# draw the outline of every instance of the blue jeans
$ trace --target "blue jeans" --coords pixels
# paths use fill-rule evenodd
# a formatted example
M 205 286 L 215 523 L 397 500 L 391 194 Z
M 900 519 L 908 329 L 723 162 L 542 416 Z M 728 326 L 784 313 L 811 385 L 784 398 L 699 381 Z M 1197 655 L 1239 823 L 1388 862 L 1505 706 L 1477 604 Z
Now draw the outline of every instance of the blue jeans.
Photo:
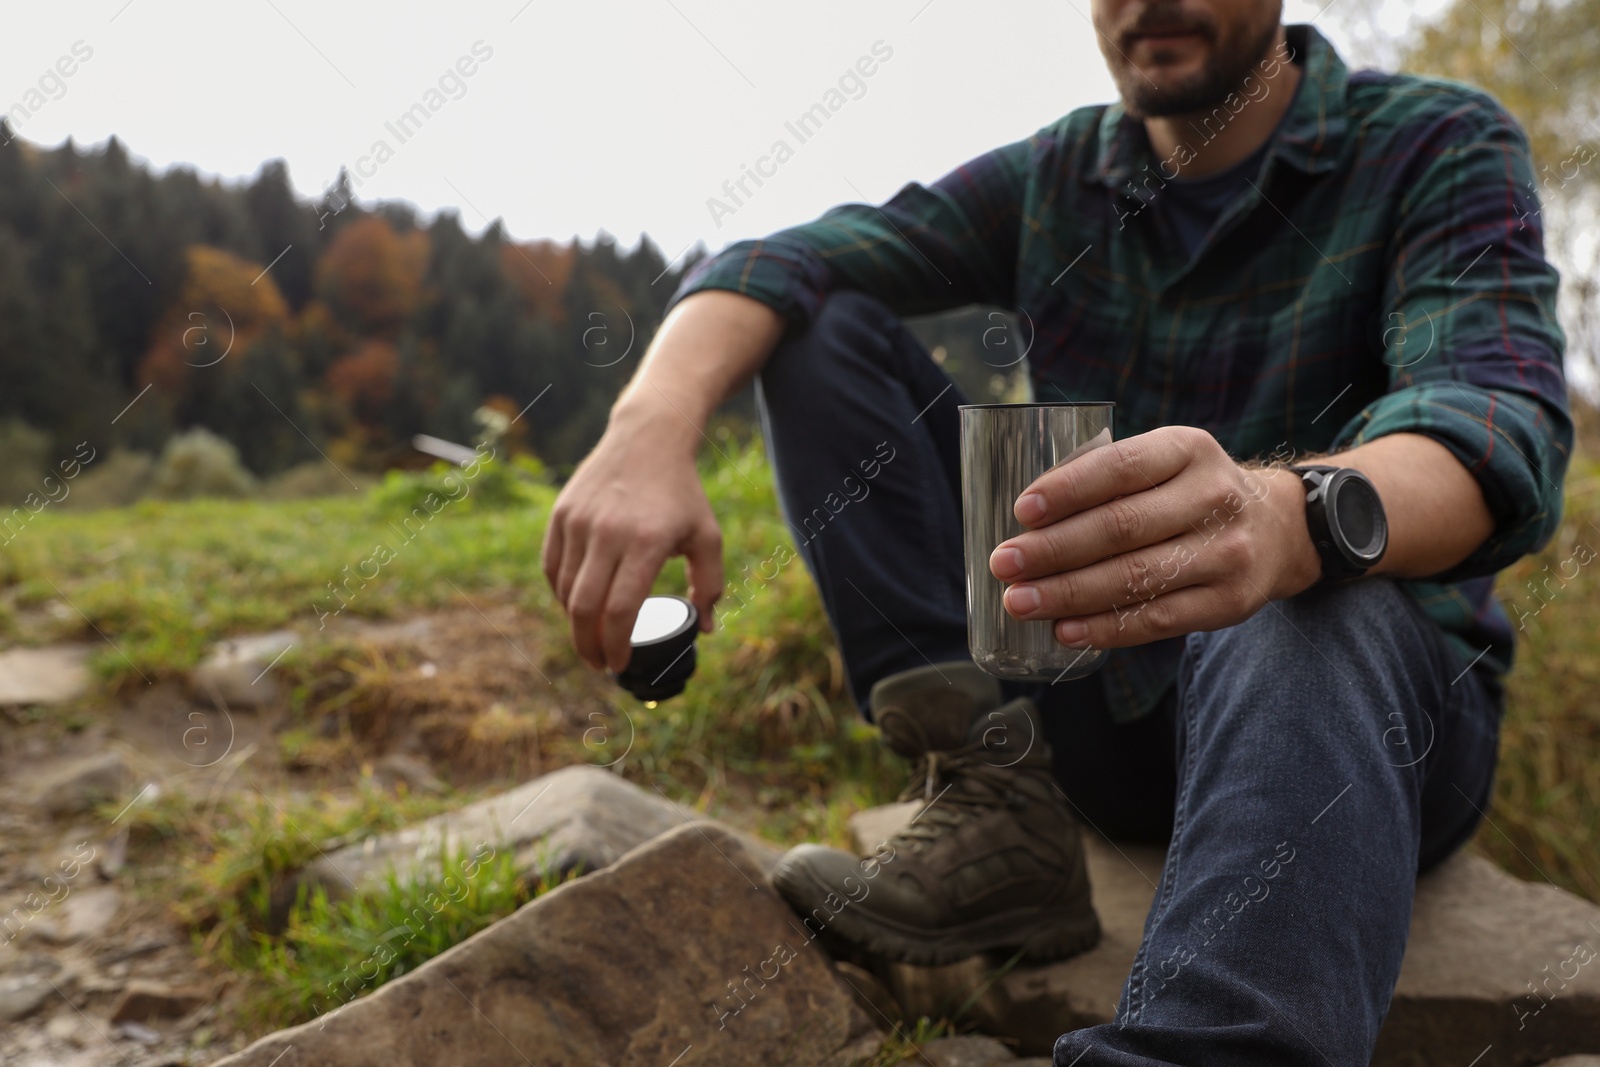
M 1389 580 L 1369 579 L 1274 602 L 1232 628 L 1178 638 L 1179 677 L 1151 714 L 1124 725 L 1111 722 L 1099 677 L 1012 690 L 1035 698 L 1061 787 L 1087 823 L 1112 837 L 1168 843 L 1167 861 L 1114 1022 L 1063 1035 L 1054 1050 L 1057 1067 L 1108 1065 L 1366 1064 L 1390 1002 L 1407 937 L 1416 875 L 1444 859 L 1472 835 L 1490 796 L 1501 711 L 1498 689 L 1446 643 L 1436 626 Z M 782 342 L 758 381 L 761 415 L 785 516 L 817 584 L 859 703 L 881 676 L 927 663 L 967 658 L 957 419 L 961 394 L 894 314 L 864 295 L 842 292 L 831 296 L 809 329 Z

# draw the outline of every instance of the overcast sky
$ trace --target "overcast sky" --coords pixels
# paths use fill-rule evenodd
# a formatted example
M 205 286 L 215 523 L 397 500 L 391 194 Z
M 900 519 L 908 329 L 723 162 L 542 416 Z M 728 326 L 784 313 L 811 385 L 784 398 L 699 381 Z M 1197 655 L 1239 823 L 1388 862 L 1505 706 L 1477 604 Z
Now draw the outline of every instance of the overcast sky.
M 186 163 L 209 175 L 247 178 L 268 158 L 283 157 L 300 191 L 316 196 L 344 166 L 365 170 L 360 199 L 402 198 L 429 212 L 456 206 L 471 231 L 500 215 L 516 238 L 592 238 L 603 229 L 630 245 L 647 231 L 671 258 L 698 239 L 712 247 L 809 218 L 841 200 L 886 198 L 906 180 L 930 180 L 981 151 L 1025 136 L 1074 107 L 1115 95 L 1087 20 L 1088 0 L 817 0 L 804 4 L 718 0 L 619 0 L 587 3 L 517 0 L 387 3 L 298 0 L 93 0 L 80 3 L 12 5 L 0 44 L 0 109 L 20 104 L 32 112 L 16 131 L 36 144 L 97 143 L 113 134 L 157 168 Z M 805 144 L 786 126 L 832 91 L 877 46 L 879 54 L 844 82 L 843 105 Z M 737 205 L 720 190 L 757 163 L 770 176 Z M 425 123 L 396 124 L 417 104 L 434 106 Z M 1306 21 L 1318 7 L 1290 0 L 1285 17 Z M 793 158 L 761 160 L 781 138 L 793 149 Z M 379 140 L 394 154 L 381 162 L 371 153 Z M 713 213 L 706 202 L 715 195 L 732 210 Z M 1338 43 L 1341 27 L 1318 22 Z

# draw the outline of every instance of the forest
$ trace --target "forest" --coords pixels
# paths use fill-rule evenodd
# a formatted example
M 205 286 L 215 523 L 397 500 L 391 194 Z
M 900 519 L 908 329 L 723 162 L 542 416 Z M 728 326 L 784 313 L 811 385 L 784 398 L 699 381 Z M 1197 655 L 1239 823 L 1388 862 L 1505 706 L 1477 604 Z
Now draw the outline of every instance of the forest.
M 423 220 L 405 204 L 359 205 L 344 180 L 317 203 L 296 197 L 282 161 L 269 162 L 243 185 L 206 181 L 183 167 L 157 175 L 137 163 L 115 137 L 99 147 L 38 149 L 0 129 L 0 422 L 0 436 L 15 460 L 40 472 L 86 441 L 101 458 L 118 452 L 157 453 L 175 432 L 200 427 L 233 444 L 248 471 L 265 479 L 324 454 L 340 465 L 370 471 L 409 463 L 414 433 L 467 442 L 476 433 L 472 413 L 485 404 L 516 416 L 512 440 L 556 467 L 573 464 L 601 433 L 611 400 L 644 348 L 686 264 L 668 265 L 648 237 L 630 252 L 603 235 L 591 243 L 514 242 L 496 222 L 472 237 L 454 212 Z
M 13 137 L 0 119 L 0 381 L 0 449 L 9 454 L 0 482 L 0 501 L 19 503 L 68 457 L 92 453 L 96 488 L 75 503 L 127 504 L 150 488 L 152 460 L 179 434 L 202 429 L 234 447 L 243 472 L 177 487 L 165 495 L 236 495 L 255 479 L 290 478 L 299 493 L 341 491 L 368 474 L 430 461 L 411 447 L 415 434 L 468 443 L 481 432 L 474 413 L 486 405 L 513 420 L 505 444 L 559 474 L 575 465 L 603 432 L 610 405 L 648 344 L 682 275 L 705 253 L 698 247 L 670 265 L 647 235 L 630 251 L 603 233 L 591 241 L 512 240 L 497 219 L 474 237 L 454 211 L 426 220 L 406 203 L 357 203 L 346 174 L 315 203 L 296 196 L 283 161 L 270 161 L 244 184 L 205 180 L 186 167 L 153 174 L 116 138 L 86 150 L 69 141 L 49 150 Z M 981 395 L 1013 388 L 1019 360 L 993 348 L 995 313 L 970 312 L 920 326 L 929 346 L 963 353 L 945 364 Z M 748 389 L 725 407 L 730 422 L 747 430 L 754 424 L 753 393 Z

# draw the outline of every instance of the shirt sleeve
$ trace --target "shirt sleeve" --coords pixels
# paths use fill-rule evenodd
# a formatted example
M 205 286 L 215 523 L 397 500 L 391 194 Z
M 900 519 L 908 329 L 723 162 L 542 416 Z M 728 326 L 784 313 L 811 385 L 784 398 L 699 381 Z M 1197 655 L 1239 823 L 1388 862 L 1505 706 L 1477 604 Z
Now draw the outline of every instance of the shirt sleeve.
M 1476 478 L 1496 524 L 1491 537 L 1465 561 L 1438 578 L 1447 582 L 1492 574 L 1547 543 L 1556 531 L 1562 512 L 1562 485 L 1573 441 L 1562 367 L 1564 337 L 1556 319 L 1557 271 L 1546 261 L 1527 139 L 1513 118 L 1486 98 L 1473 98 L 1422 133 L 1424 149 L 1434 157 L 1412 181 L 1399 209 L 1384 302 L 1384 357 L 1389 369 L 1389 390 L 1341 429 L 1333 449 L 1351 447 L 1391 433 L 1420 433 L 1441 441 Z
M 694 292 L 710 289 L 730 290 L 758 299 L 778 311 L 792 326 L 807 326 L 829 292 L 843 288 L 871 295 L 901 315 L 923 314 L 978 303 L 1012 305 L 1026 175 L 1041 138 L 1035 137 L 983 154 L 928 186 L 910 183 L 883 205 L 848 204 L 832 209 L 815 221 L 778 232 L 766 239 L 738 242 L 690 270 L 670 303 L 675 304 Z

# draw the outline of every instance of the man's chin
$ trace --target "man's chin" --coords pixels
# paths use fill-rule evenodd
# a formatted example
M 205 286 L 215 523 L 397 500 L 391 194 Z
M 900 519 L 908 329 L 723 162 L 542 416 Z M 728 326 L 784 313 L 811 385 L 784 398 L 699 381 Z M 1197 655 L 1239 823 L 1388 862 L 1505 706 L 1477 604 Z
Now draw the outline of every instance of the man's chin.
M 1125 109 L 1133 117 L 1139 119 L 1176 116 L 1209 109 L 1218 103 L 1216 89 L 1202 69 L 1186 66 L 1151 68 L 1144 71 L 1135 70 L 1130 78 L 1124 82 L 1121 93 Z
M 1196 33 L 1157 38 L 1140 38 L 1124 53 L 1134 65 L 1153 77 L 1156 73 L 1174 71 L 1181 75 L 1202 69 L 1212 49 L 1212 43 L 1206 36 Z

